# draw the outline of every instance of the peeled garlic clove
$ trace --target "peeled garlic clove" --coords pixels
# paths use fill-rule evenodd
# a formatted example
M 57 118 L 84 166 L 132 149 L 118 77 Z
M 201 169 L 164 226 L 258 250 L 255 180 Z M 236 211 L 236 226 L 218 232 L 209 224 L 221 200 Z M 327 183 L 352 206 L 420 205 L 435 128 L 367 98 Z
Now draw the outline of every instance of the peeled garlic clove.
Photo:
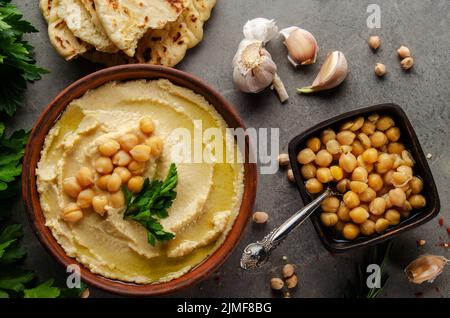
M 268 42 L 276 36 L 278 29 L 274 20 L 270 20 L 265 18 L 256 18 L 246 22 L 244 26 L 243 31 L 245 39 L 250 40 L 254 40 L 263 42 L 264 44 Z
M 337 86 L 342 83 L 345 79 L 348 73 L 348 64 L 346 59 L 343 53 L 339 51 L 334 51 L 328 55 L 317 76 L 311 86 L 305 87 L 298 89 L 298 92 L 305 94 L 316 92 L 333 88 Z
M 405 268 L 405 272 L 410 282 L 417 284 L 420 284 L 426 281 L 433 282 L 436 277 L 441 274 L 444 268 L 450 261 L 442 256 L 432 255 L 423 255 L 418 258 L 412 262 Z
M 305 30 L 295 26 L 287 28 L 280 31 L 280 35 L 281 33 L 285 39 L 284 43 L 288 50 L 288 58 L 292 65 L 296 67 L 299 65 L 306 65 L 315 63 L 318 51 L 318 47 L 317 42 L 313 35 L 309 32 Z
M 243 40 L 240 45 L 236 54 L 233 60 L 233 64 L 234 68 L 233 73 L 233 79 L 235 84 L 241 91 L 251 93 L 257 93 L 268 87 L 273 82 L 277 69 L 276 65 L 273 61 L 269 52 L 265 50 L 261 41 L 255 41 Z

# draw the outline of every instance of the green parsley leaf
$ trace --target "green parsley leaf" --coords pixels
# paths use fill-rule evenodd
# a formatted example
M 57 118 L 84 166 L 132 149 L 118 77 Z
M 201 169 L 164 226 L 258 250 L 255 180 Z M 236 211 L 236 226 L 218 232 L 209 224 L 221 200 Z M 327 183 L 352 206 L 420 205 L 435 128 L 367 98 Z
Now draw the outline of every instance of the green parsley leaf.
M 9 290 L 17 292 L 23 291 L 25 287 L 24 284 L 28 283 L 34 278 L 34 274 L 30 271 L 22 270 L 11 270 L 13 271 L 0 273 L 0 289 L 5 290 Z
M 27 82 L 32 82 L 40 79 L 42 74 L 48 73 L 47 71 L 37 66 L 33 56 L 33 48 L 28 42 L 23 39 L 24 34 L 38 31 L 28 22 L 22 18 L 23 16 L 19 9 L 8 1 L 2 0 L 0 3 L 0 81 L 3 85 L 0 85 L 0 111 L 5 112 L 7 115 L 12 116 L 22 101 Z
M 33 288 L 24 290 L 24 298 L 56 298 L 60 296 L 60 289 L 56 287 L 53 287 L 54 280 L 53 279 L 49 279 L 49 280 Z
M 147 236 L 148 243 L 155 247 L 156 241 L 167 241 L 172 239 L 176 236 L 173 233 L 165 231 L 159 220 L 168 217 L 168 210 L 172 205 L 176 197 L 176 193 L 175 189 L 177 185 L 178 179 L 176 165 L 172 163 L 169 169 L 168 174 L 163 181 L 157 180 L 150 181 L 147 177 L 140 193 L 136 195 L 132 193 L 125 187 L 121 188 L 124 194 L 126 205 L 126 209 L 124 213 L 124 218 L 136 221 L 145 227 L 148 231 Z
M 82 296 L 83 292 L 87 289 L 87 285 L 82 282 L 80 288 L 61 288 L 60 290 L 60 294 L 59 298 L 78 298 Z

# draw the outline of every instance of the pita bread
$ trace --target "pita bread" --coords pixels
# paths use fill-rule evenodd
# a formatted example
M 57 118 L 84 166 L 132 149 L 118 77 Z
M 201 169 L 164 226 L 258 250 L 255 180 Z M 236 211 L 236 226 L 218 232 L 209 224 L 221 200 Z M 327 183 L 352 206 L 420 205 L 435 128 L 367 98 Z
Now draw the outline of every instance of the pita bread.
M 203 37 L 203 26 L 205 21 L 209 19 L 216 0 L 190 0 L 187 7 L 175 22 L 169 23 L 161 30 L 149 30 L 143 38 L 139 42 L 134 58 L 130 58 L 120 52 L 113 55 L 92 51 L 87 52 L 82 56 L 95 63 L 104 64 L 108 66 L 130 63 L 147 63 L 172 67 L 179 63 L 184 57 L 188 49 L 193 47 L 199 43 Z
M 93 0 L 58 0 L 58 9 L 57 13 L 59 17 L 63 19 L 73 35 L 85 42 L 92 45 L 99 51 L 112 53 L 118 50 L 112 42 L 110 41 L 96 15 L 95 9 L 93 7 Z
M 91 48 L 90 45 L 77 38 L 73 34 L 68 28 L 64 20 L 58 17 L 57 13 L 59 4 L 58 0 L 40 0 L 40 8 L 44 17 L 48 24 L 48 33 L 51 44 L 53 45 L 57 52 L 67 60 L 70 60 L 86 52 Z
M 108 36 L 115 45 L 129 56 L 134 56 L 135 50 L 139 41 L 149 29 L 161 29 L 169 22 L 175 21 L 184 9 L 186 5 L 187 0 L 94 0 L 96 10 L 99 18 Z

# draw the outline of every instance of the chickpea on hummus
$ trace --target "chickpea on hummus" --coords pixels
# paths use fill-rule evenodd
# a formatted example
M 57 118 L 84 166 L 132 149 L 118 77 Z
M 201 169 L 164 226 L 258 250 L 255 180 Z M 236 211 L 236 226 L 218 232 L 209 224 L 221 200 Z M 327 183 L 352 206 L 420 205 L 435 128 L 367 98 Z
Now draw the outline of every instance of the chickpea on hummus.
M 168 281 L 182 275 L 211 255 L 222 243 L 231 228 L 238 213 L 242 200 L 244 171 L 241 159 L 231 163 L 216 161 L 199 162 L 177 161 L 172 157 L 182 141 L 176 132 L 182 128 L 194 134 L 200 120 L 202 124 L 200 129 L 217 128 L 222 132 L 222 146 L 231 141 L 236 158 L 241 156 L 223 119 L 212 106 L 201 96 L 188 89 L 177 86 L 167 80 L 111 82 L 90 91 L 80 98 L 72 101 L 46 137 L 36 173 L 40 202 L 46 221 L 53 235 L 68 255 L 75 258 L 93 272 L 113 279 L 144 284 Z M 164 230 L 173 234 L 173 239 L 151 245 L 148 241 L 146 228 L 137 222 L 124 218 L 125 200 L 122 188 L 126 188 L 132 193 L 140 193 L 146 178 L 164 180 L 171 165 L 175 160 L 177 173 L 176 197 L 168 210 L 168 216 L 159 220 Z M 202 140 L 201 150 L 209 149 L 208 140 Z

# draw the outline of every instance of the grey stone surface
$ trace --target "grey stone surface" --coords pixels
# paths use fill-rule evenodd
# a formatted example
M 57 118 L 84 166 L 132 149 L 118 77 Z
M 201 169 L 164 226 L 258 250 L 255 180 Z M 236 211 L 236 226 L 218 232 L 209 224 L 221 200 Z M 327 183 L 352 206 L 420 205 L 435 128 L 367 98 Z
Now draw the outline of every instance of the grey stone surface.
M 381 29 L 369 30 L 366 25 L 366 6 L 374 1 L 344 0 L 219 0 L 211 19 L 206 25 L 203 43 L 188 52 L 185 59 L 177 68 L 196 75 L 216 88 L 233 103 L 249 127 L 279 127 L 281 136 L 280 150 L 285 151 L 289 140 L 309 127 L 332 116 L 360 107 L 385 102 L 396 102 L 405 110 L 415 128 L 425 153 L 433 154 L 430 164 L 439 190 L 442 208 L 439 217 L 443 217 L 450 227 L 449 198 L 450 164 L 450 95 L 449 91 L 450 83 L 450 3 L 446 0 L 375 1 L 381 7 Z M 305 223 L 274 253 L 271 264 L 259 270 L 245 272 L 239 268 L 238 263 L 242 249 L 248 243 L 263 236 L 266 231 L 279 224 L 302 205 L 298 192 L 286 179 L 285 170 L 276 174 L 260 176 L 255 209 L 268 211 L 271 218 L 265 227 L 259 228 L 249 224 L 239 245 L 217 274 L 194 286 L 174 295 L 182 297 L 277 297 L 270 290 L 268 282 L 272 275 L 279 275 L 283 254 L 298 267 L 299 287 L 292 293 L 292 297 L 342 297 L 347 280 L 353 277 L 353 262 L 361 258 L 365 250 L 336 255 L 329 254 L 321 244 L 310 222 Z M 260 16 L 276 19 L 280 28 L 298 24 L 316 35 L 320 48 L 317 64 L 295 70 L 287 62 L 285 49 L 278 38 L 267 46 L 279 66 L 279 72 L 291 96 L 287 105 L 280 105 L 275 95 L 268 90 L 258 95 L 245 95 L 233 87 L 230 63 L 242 36 L 241 27 L 249 19 Z M 17 128 L 31 128 L 43 108 L 62 88 L 99 67 L 81 60 L 66 62 L 55 53 L 48 40 L 45 24 L 39 13 L 37 1 L 16 1 L 26 16 L 41 31 L 28 37 L 36 49 L 36 57 L 39 64 L 51 71 L 41 81 L 29 86 L 26 101 L 14 119 L 13 126 Z M 438 245 L 450 239 L 444 228 L 438 227 L 438 218 L 395 239 L 389 270 L 391 279 L 383 297 L 414 297 L 419 291 L 426 297 L 450 297 L 450 268 L 431 285 L 414 286 L 407 282 L 402 270 L 407 263 L 422 253 L 433 253 L 450 257 L 450 251 Z M 345 83 L 333 91 L 314 96 L 300 96 L 295 93 L 295 88 L 311 82 L 328 52 L 336 49 L 343 51 L 349 61 L 350 73 Z M 37 271 L 41 279 L 55 278 L 62 284 L 65 279 L 65 272 L 45 251 L 27 225 L 24 242 L 28 252 L 27 265 Z M 408 45 L 415 59 L 414 68 L 408 73 L 401 71 L 395 49 L 402 44 Z M 367 46 L 366 40 L 370 34 L 379 34 L 382 40 L 381 48 L 374 54 Z M 373 67 L 377 61 L 386 64 L 388 73 L 382 80 L 375 77 Z M 17 202 L 17 220 L 27 224 L 21 202 Z M 91 295 L 97 297 L 112 296 L 92 287 Z M 428 243 L 422 248 L 416 247 L 416 239 L 425 239 Z

